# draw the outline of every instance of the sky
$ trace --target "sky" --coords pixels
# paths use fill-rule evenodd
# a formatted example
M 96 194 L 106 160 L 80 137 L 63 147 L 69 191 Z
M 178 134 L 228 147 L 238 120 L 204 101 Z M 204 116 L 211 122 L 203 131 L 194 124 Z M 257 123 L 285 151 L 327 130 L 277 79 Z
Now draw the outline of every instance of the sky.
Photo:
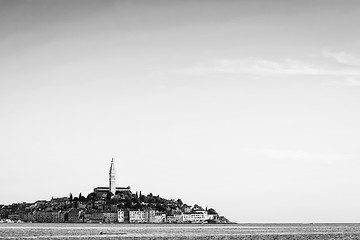
M 77 0 L 73 1 L 17 0 L 0 0 L 0 203 L 26 202 L 78 194 L 86 195 L 99 186 L 108 186 L 108 175 L 111 159 L 115 162 L 118 186 L 131 186 L 133 192 L 151 193 L 170 199 L 181 199 L 186 203 L 215 209 L 220 213 L 235 222 L 360 222 L 360 202 L 360 50 L 358 24 L 360 20 L 360 2 L 355 0 L 314 0 L 294 1 L 284 0 L 218 1 L 206 0 L 182 1 L 136 0 L 111 1 Z

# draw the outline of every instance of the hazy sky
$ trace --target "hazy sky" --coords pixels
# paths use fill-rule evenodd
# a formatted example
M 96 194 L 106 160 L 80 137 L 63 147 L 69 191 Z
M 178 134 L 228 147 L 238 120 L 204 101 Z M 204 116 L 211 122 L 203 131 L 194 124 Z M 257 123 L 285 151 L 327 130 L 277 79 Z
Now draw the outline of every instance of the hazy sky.
M 108 173 L 112 156 L 116 165 L 118 186 L 131 186 L 133 190 L 175 199 L 180 198 L 186 203 L 212 207 L 231 220 L 241 222 L 360 222 L 360 30 L 360 2 L 355 0 L 250 1 L 154 1 L 90 1 L 0 0 L 0 203 L 27 202 L 54 197 L 68 196 L 69 192 L 86 195 L 96 186 L 108 186 Z

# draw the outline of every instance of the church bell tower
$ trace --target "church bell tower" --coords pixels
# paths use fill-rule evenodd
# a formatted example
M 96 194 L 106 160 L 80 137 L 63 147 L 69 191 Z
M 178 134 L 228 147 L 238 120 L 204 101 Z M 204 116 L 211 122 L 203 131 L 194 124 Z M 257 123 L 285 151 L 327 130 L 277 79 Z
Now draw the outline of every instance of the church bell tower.
M 112 158 L 109 174 L 109 191 L 115 195 L 116 189 L 116 179 L 115 168 L 113 158 Z

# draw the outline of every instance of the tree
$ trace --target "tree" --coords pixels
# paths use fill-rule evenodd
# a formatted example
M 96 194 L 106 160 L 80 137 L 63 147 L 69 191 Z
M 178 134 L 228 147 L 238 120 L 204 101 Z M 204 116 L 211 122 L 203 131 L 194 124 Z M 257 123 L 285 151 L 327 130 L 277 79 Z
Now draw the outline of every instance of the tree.
M 79 193 L 79 197 L 78 198 L 80 202 L 82 202 L 86 201 L 86 198 L 83 196 L 81 195 L 83 194 Z
M 86 198 L 88 201 L 93 200 L 95 199 L 96 195 L 95 193 L 89 193 Z
M 125 205 L 124 203 L 125 208 L 131 208 L 132 206 L 132 202 L 131 198 L 127 195 L 125 195 Z
M 213 215 L 218 214 L 213 208 L 212 208 L 211 208 L 207 210 L 208 214 L 215 214 Z
M 158 203 L 157 205 L 156 203 L 155 210 L 162 212 L 166 211 L 166 207 L 161 204 Z
M 71 192 L 69 195 L 69 200 L 71 204 L 73 200 L 73 196 Z
M 113 195 L 113 193 L 112 192 L 108 192 L 106 196 L 106 203 L 109 205 L 111 202 L 111 198 Z
M 203 211 L 205 210 L 200 206 L 196 204 L 194 206 L 194 210 L 198 210 Z

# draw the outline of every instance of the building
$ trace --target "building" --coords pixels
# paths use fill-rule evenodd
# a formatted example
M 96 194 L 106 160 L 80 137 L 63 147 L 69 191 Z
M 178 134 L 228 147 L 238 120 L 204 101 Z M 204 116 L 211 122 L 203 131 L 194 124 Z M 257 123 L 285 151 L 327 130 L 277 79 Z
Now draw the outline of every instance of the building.
M 183 209 L 184 213 L 191 213 L 192 209 L 192 207 L 185 204 L 184 205 L 184 211 Z
M 132 223 L 143 223 L 147 222 L 146 215 L 145 211 L 140 210 L 136 210 L 134 211 L 129 211 L 129 222 Z
M 156 214 L 155 210 L 149 209 L 145 211 L 145 218 L 147 223 L 154 223 L 155 221 L 155 214 Z
M 167 215 L 166 218 L 166 222 L 169 223 L 175 223 L 175 219 L 176 220 L 174 215 Z
M 155 214 L 154 221 L 151 223 L 164 223 L 166 220 L 166 214 L 158 211 L 156 211 Z
M 125 221 L 125 211 L 121 209 L 122 210 L 118 210 L 118 222 L 120 223 L 124 223 Z
M 108 195 L 106 194 L 110 192 L 109 187 L 96 187 L 98 188 L 94 188 L 94 192 L 97 196 L 101 196 Z M 130 186 L 126 187 L 118 187 L 114 188 L 117 190 L 114 192 L 118 193 L 119 192 L 130 191 Z
M 18 214 L 9 214 L 8 217 L 8 219 L 15 221 L 20 220 L 20 215 Z
M 181 214 L 174 214 L 175 222 L 178 223 L 182 223 L 183 221 L 183 213 L 179 213 Z
M 20 214 L 20 220 L 24 221 L 25 222 L 34 222 L 35 220 L 35 218 L 32 212 L 24 212 Z
M 71 209 L 71 210 L 67 212 L 67 219 L 64 220 L 69 222 L 78 223 L 83 222 L 82 215 L 82 210 L 78 209 Z
M 112 158 L 109 174 L 109 188 L 110 192 L 114 194 L 115 196 L 116 190 L 116 175 L 114 163 Z
M 118 221 L 118 213 L 116 212 L 104 212 L 104 222 L 107 223 L 114 223 Z
M 196 223 L 201 223 L 206 222 L 204 221 L 208 219 L 207 212 L 205 211 L 198 211 L 191 213 L 192 222 L 191 220 L 191 222 Z
M 183 219 L 182 219 L 184 223 L 191 223 L 193 221 L 192 214 L 190 213 L 186 213 L 182 215 Z
M 104 213 L 102 212 L 92 212 L 90 218 L 90 222 L 95 223 L 104 222 L 105 218 L 104 220 Z
M 84 222 L 99 223 L 114 223 L 118 221 L 118 213 L 116 212 L 105 212 L 99 211 L 101 212 L 94 212 L 90 213 L 88 212 L 84 213 Z
M 34 214 L 35 220 L 36 222 L 47 223 L 51 223 L 52 221 L 52 212 L 35 211 Z
M 61 211 L 52 211 L 51 214 L 51 222 L 55 223 L 60 222 L 60 215 Z
M 130 186 L 126 187 L 116 187 L 116 176 L 115 167 L 113 159 L 112 159 L 110 168 L 109 173 L 109 187 L 100 187 L 94 188 L 94 193 L 99 196 L 103 196 L 109 193 L 110 192 L 115 195 L 116 193 L 124 191 L 130 191 Z

